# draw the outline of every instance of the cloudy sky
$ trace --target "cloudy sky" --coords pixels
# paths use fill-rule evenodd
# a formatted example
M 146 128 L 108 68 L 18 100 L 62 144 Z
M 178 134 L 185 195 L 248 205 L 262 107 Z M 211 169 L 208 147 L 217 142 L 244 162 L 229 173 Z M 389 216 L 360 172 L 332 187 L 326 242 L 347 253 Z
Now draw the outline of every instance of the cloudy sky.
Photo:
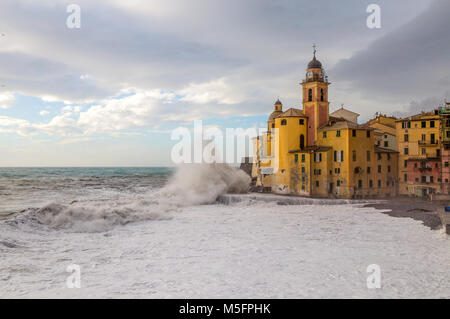
M 0 6 L 0 166 L 137 166 L 170 165 L 171 131 L 178 126 L 193 127 L 193 120 L 202 120 L 206 125 L 224 127 L 262 127 L 278 96 L 286 107 L 300 107 L 299 82 L 304 78 L 305 68 L 312 56 L 312 44 L 317 43 L 317 56 L 329 74 L 331 111 L 342 105 L 361 114 L 360 120 L 365 121 L 378 111 L 388 114 L 404 115 L 435 107 L 450 97 L 450 0 L 341 0 L 302 1 L 298 0 L 154 0 L 150 1 L 140 0 L 2 0 Z M 366 7 L 373 2 L 381 7 L 381 29 L 368 29 Z M 67 28 L 67 5 L 77 3 L 81 9 L 81 28 Z

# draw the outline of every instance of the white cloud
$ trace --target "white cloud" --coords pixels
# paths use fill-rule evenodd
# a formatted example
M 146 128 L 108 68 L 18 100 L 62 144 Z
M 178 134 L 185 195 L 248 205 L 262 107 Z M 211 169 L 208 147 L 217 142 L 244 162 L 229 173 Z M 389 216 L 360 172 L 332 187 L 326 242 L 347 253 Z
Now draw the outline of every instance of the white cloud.
M 39 114 L 42 116 L 45 116 L 50 114 L 50 112 L 46 110 L 41 110 Z
M 11 107 L 15 102 L 15 98 L 13 93 L 9 92 L 3 92 L 5 93 L 0 93 L 0 109 L 6 109 Z
M 195 84 L 197 83 L 191 83 L 179 93 L 184 96 L 180 100 L 201 104 L 211 103 L 228 104 L 236 104 L 242 102 L 244 98 L 243 96 L 237 96 L 237 92 L 234 92 L 233 87 L 227 83 L 226 78 L 221 78 L 210 82 Z

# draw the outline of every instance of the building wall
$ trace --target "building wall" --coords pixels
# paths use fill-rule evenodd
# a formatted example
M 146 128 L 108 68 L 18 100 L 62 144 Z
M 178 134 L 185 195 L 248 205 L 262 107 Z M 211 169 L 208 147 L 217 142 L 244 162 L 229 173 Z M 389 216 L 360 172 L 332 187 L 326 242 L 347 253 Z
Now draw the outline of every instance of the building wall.
M 403 195 L 417 196 L 416 187 L 412 187 L 418 172 L 414 171 L 414 164 L 410 165 L 409 161 L 415 159 L 422 159 L 426 162 L 433 162 L 436 158 L 440 158 L 441 147 L 440 138 L 440 120 L 438 115 L 424 115 L 422 116 L 416 116 L 412 118 L 399 120 L 396 123 L 398 149 L 399 153 L 399 180 L 400 178 L 399 193 Z M 410 122 L 410 128 L 406 128 L 402 127 L 402 123 L 406 123 Z M 431 134 L 434 134 L 435 139 L 435 143 L 431 143 Z M 430 121 L 434 121 L 434 127 L 430 127 Z M 426 127 L 422 127 L 422 122 L 426 123 Z M 409 150 L 407 155 L 405 151 L 406 147 Z M 423 133 L 425 136 L 425 141 L 422 140 Z M 409 136 L 405 141 L 405 135 Z M 405 173 L 407 181 L 405 183 Z M 436 192 L 440 192 L 440 188 Z
M 307 118 L 293 117 L 280 117 L 275 119 L 275 127 L 278 132 L 278 138 L 275 133 L 274 139 L 278 139 L 278 153 L 275 154 L 276 160 L 274 160 L 272 164 L 274 168 L 274 177 L 272 186 L 272 190 L 277 193 L 287 194 L 295 191 L 290 189 L 291 179 L 292 157 L 290 151 L 296 150 L 300 149 L 300 136 L 304 135 L 304 148 L 307 144 L 307 129 L 308 123 Z M 303 124 L 300 124 L 300 119 L 303 119 Z M 284 121 L 286 121 L 286 125 L 280 124 Z

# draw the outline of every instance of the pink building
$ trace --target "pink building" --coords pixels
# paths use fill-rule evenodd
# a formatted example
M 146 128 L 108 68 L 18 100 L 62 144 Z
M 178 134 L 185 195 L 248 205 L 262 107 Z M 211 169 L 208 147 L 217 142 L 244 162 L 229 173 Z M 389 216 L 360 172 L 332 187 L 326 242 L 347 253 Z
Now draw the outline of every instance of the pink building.
M 431 194 L 441 193 L 441 167 L 442 165 L 441 158 L 435 157 L 437 158 L 411 158 L 407 160 L 407 175 L 404 177 L 408 179 L 403 182 L 414 183 L 416 193 L 415 195 L 420 197 L 424 197 Z

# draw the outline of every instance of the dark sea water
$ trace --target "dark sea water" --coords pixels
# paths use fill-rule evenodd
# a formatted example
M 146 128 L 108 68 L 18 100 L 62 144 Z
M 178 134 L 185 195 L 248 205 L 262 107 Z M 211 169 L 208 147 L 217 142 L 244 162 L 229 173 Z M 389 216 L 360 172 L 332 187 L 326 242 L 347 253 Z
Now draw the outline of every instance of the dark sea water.
M 120 198 L 120 196 L 132 193 L 137 194 L 153 189 L 162 187 L 167 181 L 175 169 L 166 167 L 68 167 L 66 168 L 0 168 L 0 219 L 8 218 L 25 209 L 41 207 L 47 203 L 54 202 L 69 204 L 74 201 L 99 200 L 108 200 Z

